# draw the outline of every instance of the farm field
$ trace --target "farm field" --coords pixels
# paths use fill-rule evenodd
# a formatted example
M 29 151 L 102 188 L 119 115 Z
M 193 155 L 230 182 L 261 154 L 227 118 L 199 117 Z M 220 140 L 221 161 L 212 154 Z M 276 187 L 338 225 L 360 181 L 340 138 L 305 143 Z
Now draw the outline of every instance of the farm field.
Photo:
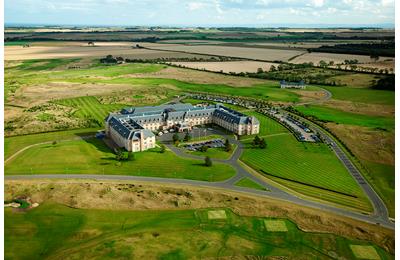
M 188 68 L 192 68 L 197 69 L 218 72 L 223 71 L 224 73 L 228 73 L 232 72 L 236 73 L 245 72 L 251 72 L 255 73 L 260 68 L 268 72 L 273 64 L 276 67 L 280 64 L 276 63 L 263 62 L 253 61 L 228 61 L 226 62 L 171 62 L 171 64 Z
M 267 177 L 275 176 L 274 180 L 281 182 L 285 181 L 285 185 L 292 184 L 291 188 L 304 194 L 327 200 L 331 202 L 357 208 L 361 210 L 369 211 L 371 207 L 362 190 L 329 148 L 324 144 L 300 143 L 291 135 L 280 135 L 276 136 L 265 137 L 267 144 L 267 149 L 262 149 L 252 148 L 250 140 L 245 142 L 246 148 L 241 156 L 241 160 L 254 169 L 268 174 Z M 333 177 L 336 182 L 331 182 Z M 279 179 L 279 177 L 287 179 Z
M 277 221 L 273 218 L 249 217 L 237 215 L 227 208 L 218 209 L 225 212 L 227 219 L 218 219 L 212 220 L 208 218 L 208 211 L 217 209 L 143 211 L 112 210 L 72 208 L 63 205 L 46 202 L 37 208 L 24 212 L 17 212 L 5 208 L 5 258 L 57 258 L 68 259 L 100 257 L 105 258 L 137 258 L 184 259 L 200 255 L 204 257 L 241 255 L 278 256 L 292 257 L 301 255 L 307 258 L 324 258 L 334 254 L 341 257 L 354 258 L 352 247 L 357 246 L 368 246 L 383 259 L 394 259 L 394 257 L 381 248 L 369 242 L 349 239 L 331 234 L 306 232 L 300 230 L 295 223 L 285 219 L 278 219 L 286 225 L 287 233 L 268 231 L 264 225 L 264 221 Z
M 267 61 L 271 62 L 276 61 L 288 61 L 289 59 L 302 53 L 302 51 L 294 50 L 265 49 L 257 48 L 235 47 L 212 45 L 174 45 L 160 44 L 146 43 L 142 45 L 153 50 L 158 50 L 179 51 L 187 53 L 197 54 L 216 55 L 249 59 Z
M 369 56 L 365 55 L 344 54 L 330 53 L 317 52 L 313 52 L 311 53 L 306 53 L 291 60 L 291 63 L 302 64 L 300 63 L 309 62 L 314 62 L 312 63 L 317 64 L 322 60 L 323 60 L 327 62 L 332 61 L 336 64 L 343 64 L 345 60 L 352 60 L 356 59 L 361 63 L 370 63 L 375 62 Z M 389 57 L 381 57 L 382 60 L 386 60 L 389 59 L 393 60 L 393 58 Z
M 136 44 L 125 42 L 115 43 L 99 42 L 95 42 L 95 46 L 88 46 L 87 42 L 35 42 L 29 48 L 24 48 L 19 44 L 16 43 L 5 45 L 5 60 L 9 61 L 14 60 L 46 59 L 66 58 L 103 57 L 107 55 L 122 56 L 125 58 L 146 59 L 169 58 L 207 58 L 209 55 L 197 55 L 181 53 L 173 53 L 165 51 L 159 51 L 135 48 L 131 48 Z
M 180 178 L 209 181 L 221 181 L 233 176 L 235 172 L 232 167 L 224 164 L 214 163 L 212 167 L 206 167 L 203 160 L 181 159 L 168 150 L 162 154 L 156 148 L 151 150 L 135 154 L 135 160 L 121 163 L 115 160 L 115 156 L 109 148 L 100 140 L 91 137 L 91 139 L 79 140 L 58 143 L 54 145 L 50 144 L 39 145 L 31 148 L 23 152 L 8 162 L 5 166 L 5 173 L 10 175 L 15 174 L 91 174 L 131 175 L 159 177 L 170 178 Z

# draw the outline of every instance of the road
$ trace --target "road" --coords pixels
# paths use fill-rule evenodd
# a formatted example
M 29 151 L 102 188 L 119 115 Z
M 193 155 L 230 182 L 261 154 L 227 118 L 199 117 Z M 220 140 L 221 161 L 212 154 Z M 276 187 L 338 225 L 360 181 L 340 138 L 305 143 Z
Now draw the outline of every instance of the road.
M 231 136 L 225 134 L 217 130 L 212 130 L 206 129 L 205 135 L 217 134 L 229 139 L 231 143 L 236 144 L 237 147 L 230 158 L 225 160 L 221 160 L 214 159 L 214 161 L 231 165 L 236 171 L 236 175 L 227 180 L 218 182 L 211 182 L 182 179 L 176 179 L 138 176 L 112 175 L 96 175 L 86 174 L 70 175 L 64 174 L 30 175 L 9 175 L 5 176 L 5 180 L 46 179 L 85 179 L 108 180 L 125 180 L 146 182 L 155 183 L 160 183 L 175 184 L 214 188 L 270 198 L 286 201 L 307 207 L 315 208 L 358 220 L 374 224 L 378 224 L 389 229 L 394 229 L 394 223 L 390 222 L 384 215 L 378 214 L 366 215 L 356 212 L 313 201 L 311 201 L 301 198 L 282 190 L 277 187 L 266 182 L 261 178 L 249 172 L 240 165 L 238 161 L 243 151 L 243 144 Z M 162 140 L 169 149 L 181 157 L 191 158 L 203 160 L 205 158 L 189 154 L 167 142 L 171 138 L 171 134 L 162 135 Z M 234 184 L 242 178 L 248 178 L 264 187 L 267 191 L 258 190 L 235 186 Z M 195 129 L 195 131 L 205 131 L 202 129 Z

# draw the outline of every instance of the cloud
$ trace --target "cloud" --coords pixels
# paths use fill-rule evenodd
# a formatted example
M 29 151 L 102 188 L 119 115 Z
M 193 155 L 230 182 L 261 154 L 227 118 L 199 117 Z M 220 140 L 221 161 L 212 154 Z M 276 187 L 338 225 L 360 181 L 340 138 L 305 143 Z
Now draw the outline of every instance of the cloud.
M 314 6 L 317 7 L 322 7 L 324 4 L 324 0 L 312 0 Z
M 204 3 L 196 2 L 192 2 L 188 3 L 187 7 L 190 11 L 194 11 L 200 9 L 202 9 L 205 5 Z

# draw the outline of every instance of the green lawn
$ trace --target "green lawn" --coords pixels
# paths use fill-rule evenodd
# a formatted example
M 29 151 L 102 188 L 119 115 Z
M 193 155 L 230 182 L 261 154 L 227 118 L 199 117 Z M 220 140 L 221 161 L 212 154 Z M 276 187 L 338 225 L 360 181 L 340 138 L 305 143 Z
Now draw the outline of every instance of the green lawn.
M 260 130 L 258 135 L 261 136 L 271 135 L 275 134 L 286 133 L 289 131 L 286 128 L 274 120 L 260 113 L 252 111 L 247 111 L 243 113 L 250 116 L 254 116 L 258 119 L 260 123 Z
M 111 112 L 116 112 L 129 105 L 119 104 L 104 104 L 100 103 L 96 97 L 90 96 L 86 96 L 82 97 L 73 98 L 65 99 L 61 99 L 53 102 L 62 105 L 76 108 L 78 110 L 73 114 L 80 118 L 88 119 L 88 118 L 96 120 L 99 125 L 103 125 L 105 117 Z
M 367 241 L 353 240 L 332 234 L 303 232 L 291 221 L 282 218 L 288 232 L 275 232 L 267 231 L 264 224 L 265 220 L 276 220 L 271 218 L 251 217 L 237 215 L 228 209 L 217 209 L 226 211 L 227 219 L 212 220 L 208 219 L 208 213 L 210 209 L 156 211 L 152 210 L 142 211 L 120 210 L 84 209 L 73 208 L 48 202 L 26 212 L 17 212 L 10 209 L 5 209 L 5 259 L 94 259 L 137 259 L 141 258 L 152 259 L 179 259 L 208 258 L 251 255 L 264 256 L 280 256 L 290 259 L 294 259 L 301 255 L 305 259 L 329 259 L 333 251 L 339 258 L 354 259 L 350 245 L 368 245 L 373 246 L 382 259 L 394 259 L 394 257 L 381 248 Z
M 244 187 L 253 189 L 262 190 L 266 190 L 266 188 L 265 188 L 259 184 L 248 178 L 242 178 L 244 179 L 240 179 L 237 183 L 236 181 L 235 186 Z
M 346 112 L 332 108 L 324 107 L 322 106 L 313 105 L 309 106 L 297 106 L 296 109 L 304 114 L 308 116 L 313 116 L 321 120 L 333 122 L 340 124 L 355 125 L 374 128 L 379 128 L 391 130 L 394 129 L 394 118 L 391 117 L 373 116 L 358 114 Z
M 230 166 L 225 164 L 214 163 L 212 167 L 206 167 L 203 160 L 184 159 L 176 156 L 173 152 L 168 151 L 161 153 L 156 149 L 138 153 L 135 153 L 135 160 L 127 162 L 119 163 L 115 160 L 115 156 L 105 144 L 100 140 L 94 138 L 87 140 L 80 140 L 61 142 L 54 145 L 50 144 L 46 144 L 33 147 L 23 152 L 15 158 L 8 162 L 5 168 L 5 173 L 10 175 L 17 174 L 95 174 L 149 176 L 171 178 L 180 178 L 209 181 L 221 181 L 232 177 L 235 173 L 234 169 Z
M 49 142 L 62 140 L 75 138 L 84 135 L 94 135 L 98 129 L 94 128 L 90 128 L 86 129 L 79 129 L 64 131 L 60 131 L 44 133 L 9 137 L 4 138 L 4 155 L 5 159 L 6 159 L 13 154 L 22 149 L 30 145 L 31 145 L 43 142 Z
M 291 180 L 289 181 L 271 177 L 276 181 L 288 186 L 293 189 L 305 194 L 348 206 L 357 208 L 361 210 L 370 210 L 371 207 L 362 190 L 330 149 L 324 144 L 319 144 L 298 142 L 292 135 L 281 135 L 277 136 L 266 137 L 267 149 L 252 148 L 250 140 L 243 143 L 246 147 L 241 158 L 241 160 L 253 168 L 258 171 L 262 170 L 269 174 Z M 326 191 L 321 188 L 329 189 L 351 195 L 356 196 L 357 198 L 333 192 Z M 307 185 L 314 185 L 318 187 L 316 189 Z M 306 184 L 299 184 L 293 181 L 305 183 Z
M 376 90 L 367 88 L 357 88 L 339 87 L 335 87 L 321 86 L 326 89 L 332 93 L 333 99 L 344 100 L 363 103 L 381 104 L 388 105 L 395 105 L 395 91 L 380 90 Z
M 236 144 L 232 144 L 233 149 L 229 152 L 227 152 L 226 153 L 225 148 L 209 148 L 206 152 L 196 151 L 190 151 L 184 148 L 186 152 L 190 154 L 201 156 L 206 157 L 204 156 L 209 156 L 210 158 L 219 159 L 229 159 L 236 148 Z

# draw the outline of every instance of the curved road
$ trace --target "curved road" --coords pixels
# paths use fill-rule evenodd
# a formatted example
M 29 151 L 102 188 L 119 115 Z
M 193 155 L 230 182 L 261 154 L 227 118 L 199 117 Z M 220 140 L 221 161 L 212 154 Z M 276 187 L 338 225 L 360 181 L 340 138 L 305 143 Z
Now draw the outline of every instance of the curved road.
M 394 229 L 394 224 L 384 217 L 376 214 L 370 215 L 365 215 L 355 212 L 325 204 L 313 201 L 309 201 L 286 192 L 270 184 L 250 173 L 237 162 L 243 151 L 243 144 L 235 139 L 220 132 L 215 130 L 206 130 L 211 134 L 219 134 L 230 140 L 230 142 L 236 144 L 237 148 L 229 159 L 225 160 L 221 160 L 213 159 L 216 161 L 229 164 L 236 170 L 236 175 L 227 180 L 218 182 L 197 181 L 193 180 L 150 177 L 118 175 L 102 175 L 80 174 L 75 175 L 63 174 L 29 175 L 11 175 L 5 176 L 5 180 L 41 179 L 64 179 L 68 178 L 83 179 L 110 180 L 127 180 L 148 182 L 152 183 L 156 182 L 160 183 L 179 184 L 222 189 L 232 191 L 276 199 L 282 200 L 309 207 L 327 211 L 362 221 L 383 226 L 390 229 Z M 235 186 L 234 184 L 242 178 L 248 178 L 264 187 L 267 191 L 258 190 Z M 172 145 L 166 144 L 171 150 L 179 156 L 188 158 L 203 159 L 203 157 L 188 154 Z

